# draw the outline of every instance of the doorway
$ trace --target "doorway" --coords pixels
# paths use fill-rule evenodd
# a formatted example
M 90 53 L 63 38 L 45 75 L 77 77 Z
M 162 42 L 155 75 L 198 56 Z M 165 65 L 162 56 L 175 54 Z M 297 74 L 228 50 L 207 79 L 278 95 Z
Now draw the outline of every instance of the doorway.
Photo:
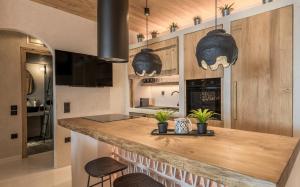
M 22 80 L 23 96 L 23 124 L 23 157 L 50 151 L 53 151 L 54 147 L 53 136 L 53 123 L 54 125 L 53 115 L 53 62 L 51 54 L 48 50 L 44 50 L 38 49 L 21 47 Z

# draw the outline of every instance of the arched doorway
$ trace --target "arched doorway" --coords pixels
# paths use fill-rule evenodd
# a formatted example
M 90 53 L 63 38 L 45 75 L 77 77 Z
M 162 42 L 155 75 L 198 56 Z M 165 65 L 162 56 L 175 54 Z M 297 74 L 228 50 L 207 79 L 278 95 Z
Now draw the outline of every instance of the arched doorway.
M 0 121 L 2 137 L 7 137 L 0 140 L 4 143 L 0 147 L 1 153 L 0 158 L 11 157 L 20 155 L 24 158 L 30 155 L 36 154 L 53 150 L 53 132 L 54 127 L 53 98 L 53 64 L 52 55 L 49 48 L 40 40 L 36 38 L 18 31 L 4 30 L 0 30 L 0 54 L 1 68 L 0 73 L 2 77 L 0 81 L 1 84 L 0 99 L 2 101 L 0 110 L 1 116 Z M 9 107 L 9 116 L 7 111 Z

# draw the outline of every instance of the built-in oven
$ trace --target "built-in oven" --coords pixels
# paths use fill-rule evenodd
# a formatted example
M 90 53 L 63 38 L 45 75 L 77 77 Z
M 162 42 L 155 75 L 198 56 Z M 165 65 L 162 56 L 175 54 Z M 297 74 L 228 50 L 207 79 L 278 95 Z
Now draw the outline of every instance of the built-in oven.
M 210 78 L 212 79 L 207 79 L 189 80 L 186 82 L 187 87 L 186 91 L 187 103 L 187 114 L 189 114 L 191 110 L 200 109 L 206 109 L 206 108 L 219 114 L 220 115 L 215 115 L 214 118 L 221 120 L 221 78 Z

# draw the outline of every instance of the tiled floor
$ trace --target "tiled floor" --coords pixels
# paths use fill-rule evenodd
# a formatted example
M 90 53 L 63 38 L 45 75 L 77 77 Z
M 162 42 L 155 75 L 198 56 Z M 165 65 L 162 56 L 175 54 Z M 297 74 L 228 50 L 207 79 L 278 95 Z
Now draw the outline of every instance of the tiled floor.
M 19 186 L 32 187 L 71 187 L 71 167 L 66 167 L 57 169 L 53 169 L 53 152 L 48 152 L 40 154 L 33 155 L 26 159 L 15 161 L 11 161 L 4 163 L 0 163 L 0 187 L 15 187 Z

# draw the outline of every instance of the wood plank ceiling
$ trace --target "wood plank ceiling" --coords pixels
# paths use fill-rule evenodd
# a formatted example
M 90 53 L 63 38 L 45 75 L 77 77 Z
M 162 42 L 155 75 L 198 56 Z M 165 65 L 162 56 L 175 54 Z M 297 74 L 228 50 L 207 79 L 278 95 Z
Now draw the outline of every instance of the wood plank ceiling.
M 156 30 L 161 33 L 168 30 L 168 25 L 173 22 L 176 22 L 181 28 L 193 24 L 193 17 L 200 16 L 203 21 L 214 17 L 214 0 L 148 0 L 149 7 L 151 11 L 151 14 L 149 20 L 149 30 Z M 97 4 L 97 0 L 31 0 L 66 12 L 68 12 L 91 20 L 96 21 Z M 144 16 L 143 11 L 145 4 L 145 0 L 129 0 L 130 7 L 129 12 L 129 30 L 139 33 L 145 33 L 145 20 Z M 218 6 L 230 3 L 235 2 L 235 10 L 240 10 L 254 6 L 262 2 L 260 0 L 218 0 Z

